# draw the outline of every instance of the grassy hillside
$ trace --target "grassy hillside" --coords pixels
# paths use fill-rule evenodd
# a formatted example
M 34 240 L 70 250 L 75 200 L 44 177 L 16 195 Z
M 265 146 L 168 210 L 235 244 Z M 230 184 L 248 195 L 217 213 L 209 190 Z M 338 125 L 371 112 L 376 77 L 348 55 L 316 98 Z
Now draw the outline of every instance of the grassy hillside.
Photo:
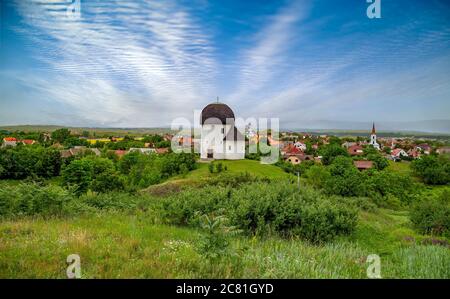
M 103 214 L 67 219 L 26 219 L 0 222 L 0 278 L 65 278 L 66 258 L 69 254 L 78 253 L 81 258 L 82 277 L 87 278 L 272 278 L 366 278 L 366 257 L 373 252 L 381 256 L 383 277 L 408 278 L 450 278 L 450 262 L 448 248 L 435 246 L 422 246 L 401 218 L 396 220 L 403 223 L 391 222 L 392 212 L 378 214 L 368 213 L 361 215 L 362 222 L 354 236 L 323 245 L 313 245 L 296 238 L 287 239 L 277 237 L 263 238 L 237 237 L 233 239 L 233 246 L 239 254 L 229 259 L 221 260 L 211 264 L 203 259 L 194 249 L 201 232 L 195 229 L 153 224 L 152 216 L 141 212 L 135 215 Z
M 240 173 L 247 172 L 255 176 L 262 177 L 266 177 L 272 179 L 282 179 L 291 177 L 293 176 L 285 172 L 280 168 L 276 166 L 272 165 L 262 164 L 258 161 L 250 160 L 238 160 L 234 161 L 226 160 L 221 161 L 216 161 L 213 163 L 222 163 L 225 168 L 226 165 L 227 169 L 226 172 L 234 174 Z M 188 179 L 198 179 L 205 178 L 209 177 L 215 174 L 211 174 L 208 169 L 208 163 L 199 163 L 197 169 L 189 173 L 185 178 Z

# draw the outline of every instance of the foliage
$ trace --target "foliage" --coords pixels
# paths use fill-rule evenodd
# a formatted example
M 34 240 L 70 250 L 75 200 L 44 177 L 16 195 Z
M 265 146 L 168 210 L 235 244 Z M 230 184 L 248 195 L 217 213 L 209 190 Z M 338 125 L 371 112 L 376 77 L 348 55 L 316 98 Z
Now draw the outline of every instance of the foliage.
M 46 216 L 57 215 L 62 215 L 64 211 L 64 207 L 72 198 L 70 192 L 58 186 L 51 186 L 53 185 L 44 186 L 34 183 L 23 183 L 16 186 L 3 186 L 0 190 L 0 216 L 5 217 L 27 215 L 42 215 Z
M 60 142 L 58 143 L 62 144 L 69 138 L 71 133 L 69 129 L 65 128 L 61 128 L 56 130 L 51 133 L 51 137 L 53 141 Z
M 0 148 L 0 178 L 5 179 L 23 179 L 29 177 L 39 177 L 48 178 L 59 175 L 61 164 L 60 154 L 58 150 L 51 148 L 45 148 L 39 145 L 25 146 L 19 145 L 15 147 Z
M 200 226 L 205 232 L 205 234 L 201 235 L 196 247 L 197 251 L 204 257 L 209 260 L 214 260 L 221 257 L 228 256 L 233 253 L 230 247 L 231 237 L 236 235 L 239 231 L 234 227 L 228 225 L 228 219 L 222 215 L 217 216 L 213 214 L 210 215 L 204 214 L 202 215 L 198 215 Z
M 450 236 L 450 191 L 444 190 L 438 198 L 434 197 L 417 202 L 412 206 L 410 214 L 411 214 L 411 221 L 418 230 L 423 233 L 437 235 L 443 235 Z
M 249 234 L 266 234 L 274 232 L 284 235 L 297 235 L 305 238 L 313 242 L 322 242 L 331 240 L 338 235 L 351 233 L 355 227 L 357 218 L 356 209 L 341 204 L 337 201 L 329 200 L 319 192 L 309 189 L 302 189 L 299 193 L 296 187 L 290 184 L 274 184 L 252 183 L 234 189 L 226 188 L 208 187 L 198 190 L 191 190 L 163 199 L 161 213 L 165 214 L 163 218 L 174 224 L 192 224 L 196 222 L 196 213 L 209 214 L 214 212 L 223 211 L 223 215 L 230 220 L 230 224 Z
M 425 183 L 433 185 L 444 185 L 450 183 L 450 158 L 445 155 L 441 155 L 437 157 L 433 155 L 425 155 L 418 159 L 417 159 L 411 163 L 411 167 L 415 174 L 421 178 L 422 178 Z
M 144 188 L 154 184 L 157 184 L 173 175 L 180 174 L 186 175 L 188 171 L 195 169 L 196 167 L 195 155 L 188 153 L 170 153 L 162 155 L 152 154 L 138 154 L 130 153 L 123 157 L 124 162 L 119 163 L 119 169 L 125 174 L 127 174 L 128 184 L 132 186 L 136 186 L 140 188 Z
M 374 165 L 375 169 L 380 170 L 382 170 L 388 167 L 389 165 L 389 161 L 384 157 L 377 152 L 376 153 L 372 153 L 367 155 L 367 159 L 374 162 Z
M 341 156 L 347 157 L 349 155 L 346 149 L 340 146 L 340 144 L 335 143 L 331 143 L 327 145 L 320 148 L 319 152 L 322 156 L 322 163 L 325 165 L 330 165 L 336 157 Z
M 114 190 L 122 189 L 124 186 L 118 172 L 116 171 L 114 163 L 110 160 L 106 158 L 101 158 L 94 156 L 88 156 L 81 159 L 75 160 L 63 168 L 62 173 L 62 181 L 64 186 L 74 186 L 76 194 L 81 194 L 85 192 L 89 189 L 94 191 L 103 192 L 108 192 Z

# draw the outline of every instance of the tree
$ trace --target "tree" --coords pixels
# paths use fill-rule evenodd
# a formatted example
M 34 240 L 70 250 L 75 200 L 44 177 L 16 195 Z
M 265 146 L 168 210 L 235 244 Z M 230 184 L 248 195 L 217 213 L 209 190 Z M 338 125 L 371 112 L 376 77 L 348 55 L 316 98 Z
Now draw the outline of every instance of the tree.
M 386 158 L 382 156 L 378 153 L 373 153 L 375 154 L 371 154 L 367 155 L 367 159 L 374 162 L 374 165 L 377 170 L 382 170 L 389 166 L 389 162 Z
M 325 165 L 330 165 L 337 156 L 342 156 L 346 157 L 349 156 L 349 155 L 346 149 L 335 143 L 331 144 L 329 144 L 321 148 L 319 152 L 322 156 L 322 163 Z
M 411 167 L 416 175 L 423 179 L 424 183 L 435 185 L 444 185 L 450 183 L 450 159 L 444 155 L 438 157 L 431 155 L 425 155 L 420 158 L 415 160 L 411 163 Z
M 59 129 L 52 132 L 51 136 L 53 140 L 62 144 L 66 139 L 70 137 L 71 131 L 66 128 L 61 128 L 63 129 Z

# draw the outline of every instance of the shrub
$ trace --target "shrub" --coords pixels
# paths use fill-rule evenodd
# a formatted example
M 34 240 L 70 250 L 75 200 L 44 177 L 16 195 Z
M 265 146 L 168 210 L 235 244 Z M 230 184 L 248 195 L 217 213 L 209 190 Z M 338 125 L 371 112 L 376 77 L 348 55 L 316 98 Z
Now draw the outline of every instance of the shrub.
M 322 163 L 325 165 L 329 165 L 333 162 L 336 157 L 341 156 L 347 157 L 349 155 L 346 149 L 340 146 L 340 144 L 336 143 L 331 143 L 321 148 L 319 151 L 322 156 Z
M 213 173 L 214 171 L 214 165 L 212 162 L 208 164 L 208 169 L 210 173 Z
M 450 183 L 450 160 L 449 156 L 441 155 L 438 157 L 431 155 L 425 155 L 411 163 L 411 167 L 415 174 L 421 178 L 426 184 L 439 185 L 444 185 Z
M 89 189 L 99 192 L 107 192 L 115 190 L 122 189 L 124 186 L 123 180 L 119 176 L 118 172 L 115 170 L 115 166 L 112 161 L 106 158 L 99 158 L 95 156 L 88 156 L 78 160 L 73 160 L 70 164 L 63 168 L 62 175 L 62 181 L 64 186 L 74 186 L 76 194 L 81 194 L 85 192 Z
M 217 163 L 216 168 L 217 172 L 220 173 L 221 173 L 223 169 L 223 165 L 222 162 L 218 162 L 220 163 Z
M 428 234 L 450 236 L 450 192 L 446 189 L 438 198 L 432 198 L 415 203 L 412 207 L 410 217 L 413 224 L 420 232 Z
M 59 151 L 53 148 L 45 148 L 39 145 L 27 146 L 19 145 L 13 148 L 9 147 L 4 148 L 0 148 L 0 178 L 9 179 L 23 179 L 31 176 L 38 177 L 48 178 L 59 175 L 61 164 L 62 163 Z
M 232 189 L 228 187 L 208 187 L 198 190 L 191 190 L 166 198 L 162 202 L 161 213 L 165 213 L 165 218 L 172 224 L 196 224 L 196 213 L 206 214 L 217 213 L 223 210 L 223 216 L 230 220 L 230 224 L 249 234 L 269 234 L 273 232 L 283 235 L 298 235 L 314 242 L 322 242 L 331 240 L 338 235 L 351 233 L 356 226 L 357 214 L 356 208 L 342 204 L 335 200 L 331 200 L 313 189 L 304 188 L 299 192 L 295 185 L 282 183 L 273 184 L 259 183 L 251 183 Z
M 46 216 L 55 215 L 62 215 L 64 212 L 64 206 L 73 199 L 69 191 L 57 186 L 44 186 L 34 183 L 30 183 L 28 184 L 20 184 L 16 186 L 3 186 L 0 190 L 0 216 L 42 215 Z

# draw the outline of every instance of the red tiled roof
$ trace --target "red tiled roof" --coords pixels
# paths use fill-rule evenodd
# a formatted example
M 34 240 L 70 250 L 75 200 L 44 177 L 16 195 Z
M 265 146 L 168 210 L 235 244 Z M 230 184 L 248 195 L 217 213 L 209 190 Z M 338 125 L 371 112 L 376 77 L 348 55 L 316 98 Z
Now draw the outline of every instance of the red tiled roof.
M 283 151 L 287 154 L 292 155 L 302 153 L 302 151 L 294 146 L 293 144 L 288 144 L 288 145 L 284 147 Z
M 126 150 L 115 150 L 115 154 L 120 157 L 121 156 L 125 155 L 127 152 Z
M 373 162 L 371 161 L 359 160 L 361 161 L 354 161 L 354 165 L 359 169 L 368 169 L 373 167 Z
M 363 150 L 363 147 L 359 145 L 352 145 L 354 146 L 350 146 L 347 150 L 350 155 L 360 155 L 364 153 L 361 152 L 359 152 Z
M 21 141 L 25 144 L 28 144 L 29 145 L 34 143 L 34 140 L 26 139 Z
M 6 137 L 2 140 L 7 141 L 17 141 L 17 139 L 13 137 Z
M 157 154 L 162 154 L 167 153 L 169 152 L 169 148 L 157 148 L 155 149 Z

